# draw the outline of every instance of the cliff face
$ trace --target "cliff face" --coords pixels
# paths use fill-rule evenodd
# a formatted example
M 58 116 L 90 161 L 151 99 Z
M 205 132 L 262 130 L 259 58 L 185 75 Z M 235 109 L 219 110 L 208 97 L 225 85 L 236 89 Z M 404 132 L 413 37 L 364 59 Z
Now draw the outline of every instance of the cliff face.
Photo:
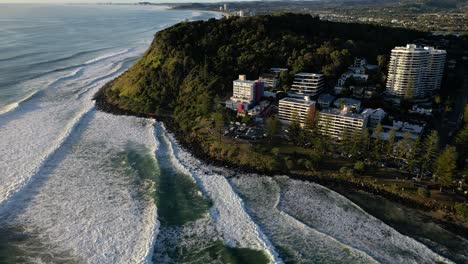
M 287 67 L 292 70 L 291 74 L 300 71 L 323 72 L 329 80 L 333 80 L 343 72 L 355 56 L 363 56 L 372 61 L 380 54 L 387 54 L 396 45 L 402 45 L 414 38 L 420 37 L 423 33 L 400 29 L 389 28 L 360 24 L 346 24 L 323 21 L 309 15 L 289 14 L 278 15 L 189 22 L 183 22 L 157 33 L 149 49 L 135 65 L 121 76 L 107 84 L 102 94 L 107 102 L 121 108 L 136 112 L 160 114 L 165 113 L 173 114 L 177 123 L 189 128 L 196 118 L 213 112 L 213 100 L 218 96 L 222 98 L 230 92 L 232 80 L 239 74 L 244 73 L 250 78 L 257 78 L 260 72 L 270 67 Z M 291 76 L 281 76 L 286 84 L 291 80 Z

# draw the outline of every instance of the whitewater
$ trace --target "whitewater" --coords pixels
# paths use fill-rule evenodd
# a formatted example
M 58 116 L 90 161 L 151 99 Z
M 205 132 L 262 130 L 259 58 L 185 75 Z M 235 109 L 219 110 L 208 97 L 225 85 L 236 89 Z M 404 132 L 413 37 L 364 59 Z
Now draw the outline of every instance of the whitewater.
M 151 119 L 113 115 L 96 110 L 93 96 L 102 86 L 127 70 L 146 50 L 155 32 L 185 19 L 207 19 L 218 15 L 212 13 L 185 11 L 171 11 L 158 7 L 124 6 L 70 6 L 10 5 L 0 7 L 0 162 L 0 262 L 11 263 L 223 263 L 228 259 L 233 263 L 245 263 L 246 257 L 264 263 L 451 263 L 450 258 L 435 246 L 429 247 L 387 225 L 344 197 L 320 185 L 293 180 L 284 176 L 268 177 L 261 175 L 241 173 L 207 164 L 197 159 L 179 145 L 175 137 L 161 123 Z M 177 191 L 176 201 L 167 199 L 169 191 Z M 460 250 L 456 260 L 464 260 L 468 254 Z M 462 245 L 468 245 L 465 239 L 458 238 Z

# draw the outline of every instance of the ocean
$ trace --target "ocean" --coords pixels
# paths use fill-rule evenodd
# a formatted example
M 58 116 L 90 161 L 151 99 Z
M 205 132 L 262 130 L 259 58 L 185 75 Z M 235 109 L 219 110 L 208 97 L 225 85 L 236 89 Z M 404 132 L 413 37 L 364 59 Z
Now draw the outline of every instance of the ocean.
M 150 119 L 113 115 L 96 110 L 92 98 L 102 85 L 120 75 L 139 59 L 150 44 L 156 32 L 181 21 L 207 19 L 220 16 L 215 13 L 196 11 L 173 11 L 162 7 L 127 5 L 0 5 L 0 263 L 357 263 L 407 263 L 468 262 L 468 241 L 419 217 L 417 212 L 365 194 L 355 193 L 347 198 L 319 185 L 292 180 L 284 176 L 270 177 L 240 173 L 204 164 L 185 151 L 163 124 Z M 385 206 L 390 214 L 381 213 L 381 206 Z

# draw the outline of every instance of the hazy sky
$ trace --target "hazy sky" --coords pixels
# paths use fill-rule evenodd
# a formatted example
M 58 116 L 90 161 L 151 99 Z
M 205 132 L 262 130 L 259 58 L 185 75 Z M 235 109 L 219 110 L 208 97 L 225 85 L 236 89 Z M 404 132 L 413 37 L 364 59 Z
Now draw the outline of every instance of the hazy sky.
M 162 2 L 166 3 L 173 2 L 222 2 L 222 0 L 0 0 L 0 3 L 91 3 L 106 2 L 121 3 L 125 3 L 146 2 L 144 1 L 151 2 L 155 2 L 153 3 Z

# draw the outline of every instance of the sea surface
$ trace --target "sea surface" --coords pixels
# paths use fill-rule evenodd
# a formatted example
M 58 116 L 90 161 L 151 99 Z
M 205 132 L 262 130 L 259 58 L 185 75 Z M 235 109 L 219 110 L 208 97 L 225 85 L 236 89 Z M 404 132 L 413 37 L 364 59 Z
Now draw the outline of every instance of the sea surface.
M 96 110 L 92 98 L 102 85 L 123 73 L 143 54 L 156 32 L 180 21 L 206 19 L 220 16 L 214 13 L 194 11 L 171 11 L 162 7 L 121 5 L 0 5 L 0 263 L 316 263 L 468 263 L 468 242 L 463 238 L 436 225 L 416 211 L 368 194 L 356 192 L 344 197 L 320 185 L 291 180 L 284 176 L 267 177 L 262 175 L 244 174 L 204 164 L 182 148 L 161 123 L 149 119 L 107 114 Z

